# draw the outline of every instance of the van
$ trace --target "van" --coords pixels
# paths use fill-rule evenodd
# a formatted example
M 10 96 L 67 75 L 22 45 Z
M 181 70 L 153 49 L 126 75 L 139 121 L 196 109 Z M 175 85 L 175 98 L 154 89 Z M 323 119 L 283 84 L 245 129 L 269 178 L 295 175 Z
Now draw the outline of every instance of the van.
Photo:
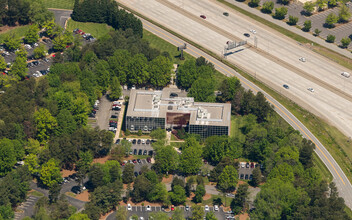
M 351 75 L 347 72 L 342 72 L 341 75 L 346 77 L 347 78 L 351 77 L 349 76 Z

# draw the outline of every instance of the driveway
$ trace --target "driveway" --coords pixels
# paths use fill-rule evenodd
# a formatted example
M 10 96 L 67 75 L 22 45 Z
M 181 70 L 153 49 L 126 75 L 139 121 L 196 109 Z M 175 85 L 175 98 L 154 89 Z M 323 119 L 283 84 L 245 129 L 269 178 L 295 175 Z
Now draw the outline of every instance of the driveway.
M 72 11 L 73 10 L 68 10 L 52 9 L 48 9 L 54 13 L 55 21 L 55 22 L 63 28 L 65 28 L 65 23 L 68 18 L 70 18 Z

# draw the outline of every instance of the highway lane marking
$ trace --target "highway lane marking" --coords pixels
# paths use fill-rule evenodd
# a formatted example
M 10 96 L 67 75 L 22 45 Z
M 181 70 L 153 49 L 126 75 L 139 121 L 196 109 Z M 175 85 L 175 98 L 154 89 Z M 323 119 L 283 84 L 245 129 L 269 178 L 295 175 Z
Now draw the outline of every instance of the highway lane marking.
M 297 123 L 289 116 L 279 107 L 266 97 L 265 97 L 267 101 L 268 101 L 272 104 L 281 112 L 288 118 L 305 134 L 315 145 L 324 156 L 329 163 L 337 174 L 341 180 L 344 185 L 346 185 L 344 181 L 339 173 L 336 169 L 335 167 L 327 157 L 326 155 L 316 143 Z M 177 43 L 180 45 L 184 43 L 177 40 L 171 38 L 165 34 L 151 26 L 146 24 L 143 24 L 146 26 L 162 35 L 176 43 Z M 223 67 L 213 62 L 212 63 L 215 65 L 219 68 L 228 73 L 231 75 L 235 75 Z M 243 83 L 253 90 L 253 91 L 257 92 L 259 91 L 244 81 L 240 79 L 239 79 L 241 83 Z M 199 56 L 203 56 L 202 55 L 195 51 L 189 48 L 186 48 Z M 210 59 L 206 58 L 204 59 L 206 59 L 211 62 L 211 61 Z M 208 55 L 208 56 L 212 57 L 209 55 Z

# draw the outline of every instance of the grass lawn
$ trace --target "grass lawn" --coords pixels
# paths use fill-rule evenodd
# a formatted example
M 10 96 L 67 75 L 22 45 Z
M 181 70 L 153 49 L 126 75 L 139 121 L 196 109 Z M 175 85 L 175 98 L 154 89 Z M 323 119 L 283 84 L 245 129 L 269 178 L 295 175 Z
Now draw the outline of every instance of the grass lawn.
M 202 205 L 213 205 L 213 201 L 220 198 L 222 203 L 223 203 L 224 206 L 229 206 L 231 204 L 232 198 L 228 197 L 226 197 L 219 195 L 211 195 L 211 198 L 207 200 L 204 200 L 202 203 Z
M 315 152 L 313 155 L 313 162 L 315 166 L 320 173 L 323 179 L 328 180 L 326 181 L 331 182 L 333 180 L 333 176 L 332 175 L 325 165 L 320 159 Z
M 30 194 L 29 195 L 37 197 L 41 197 L 45 195 L 44 194 L 40 192 L 36 191 L 32 191 L 28 193 Z
M 106 24 L 99 23 L 83 22 L 78 22 L 71 19 L 69 19 L 67 25 L 67 30 L 70 32 L 77 28 L 81 29 L 84 32 L 92 34 L 93 37 L 95 38 L 99 38 L 102 36 L 106 35 L 112 28 Z
M 27 25 L 24 25 L 26 26 L 19 26 L 15 28 L 2 33 L 0 33 L 0 43 L 3 43 L 3 39 L 4 40 L 6 36 L 11 35 L 13 34 L 15 38 L 20 38 L 24 36 L 26 32 L 29 28 L 31 26 Z
M 43 1 L 46 8 L 50 8 L 63 9 L 73 9 L 74 4 L 75 0 L 45 0 Z

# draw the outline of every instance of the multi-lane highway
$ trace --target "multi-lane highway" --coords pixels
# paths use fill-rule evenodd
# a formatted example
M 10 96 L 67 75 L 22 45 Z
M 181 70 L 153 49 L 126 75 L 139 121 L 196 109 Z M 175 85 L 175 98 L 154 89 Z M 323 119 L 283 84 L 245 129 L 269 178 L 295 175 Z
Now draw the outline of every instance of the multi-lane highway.
M 250 33 L 249 29 L 256 29 L 258 41 L 258 49 L 251 47 L 245 46 L 227 56 L 227 60 L 234 63 L 275 89 L 310 111 L 324 118 L 343 132 L 348 136 L 352 136 L 352 115 L 350 110 L 352 107 L 350 85 L 351 79 L 344 78 L 339 74 L 346 69 L 314 53 L 281 34 L 267 29 L 254 21 L 248 21 L 230 9 L 225 9 L 210 0 L 192 0 L 186 1 L 166 0 L 117 0 L 120 2 L 206 48 L 220 55 L 227 41 L 231 40 L 244 39 L 243 33 Z M 289 84 L 290 90 L 282 89 L 282 84 Z M 199 18 L 200 13 L 207 16 L 206 20 Z M 299 57 L 305 57 L 307 61 L 303 62 L 299 61 Z M 228 18 L 222 14 L 225 10 L 229 12 Z M 314 93 L 307 90 L 310 86 L 315 89 Z M 253 39 L 249 38 L 248 42 L 253 44 Z
M 245 88 L 250 89 L 256 92 L 260 91 L 264 93 L 269 102 L 275 107 L 275 111 L 281 116 L 294 128 L 301 132 L 304 137 L 313 141 L 316 145 L 316 152 L 321 159 L 328 168 L 332 174 L 335 182 L 338 188 L 340 194 L 345 200 L 348 207 L 352 208 L 352 187 L 349 181 L 339 166 L 334 159 L 325 148 L 305 126 L 292 114 L 279 103 L 274 99 L 252 83 L 247 80 L 239 74 L 229 67 L 220 62 L 202 51 L 191 45 L 188 45 L 186 52 L 196 57 L 202 56 L 214 64 L 215 68 L 220 72 L 228 76 L 236 76 L 241 80 L 242 84 Z M 151 32 L 176 46 L 182 45 L 184 41 L 178 38 L 158 27 L 142 19 L 143 25 L 145 29 Z M 132 6 L 128 5 L 130 7 Z

